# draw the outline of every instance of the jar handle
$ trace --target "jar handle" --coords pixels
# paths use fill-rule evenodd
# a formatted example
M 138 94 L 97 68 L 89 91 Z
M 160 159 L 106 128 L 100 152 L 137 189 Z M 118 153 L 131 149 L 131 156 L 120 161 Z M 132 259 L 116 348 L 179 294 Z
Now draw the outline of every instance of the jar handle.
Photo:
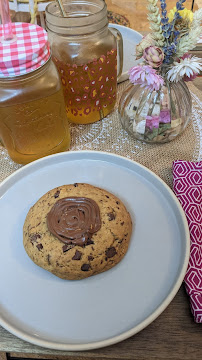
M 117 46 L 118 50 L 118 54 L 117 52 L 119 59 L 119 69 L 117 75 L 117 82 L 118 82 L 122 74 L 123 66 L 123 39 L 121 34 L 119 30 L 111 26 L 110 25 L 110 30 L 112 29 L 116 34 L 117 43 L 118 47 Z

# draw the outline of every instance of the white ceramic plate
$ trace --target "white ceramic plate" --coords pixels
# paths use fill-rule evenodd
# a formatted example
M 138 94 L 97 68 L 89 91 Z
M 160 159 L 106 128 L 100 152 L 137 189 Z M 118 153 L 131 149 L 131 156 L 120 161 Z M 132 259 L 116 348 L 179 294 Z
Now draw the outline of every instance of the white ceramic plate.
M 124 81 L 128 79 L 128 70 L 132 67 L 138 64 L 142 60 L 135 60 L 135 49 L 137 44 L 141 41 L 142 37 L 142 35 L 138 32 L 130 28 L 121 25 L 109 23 L 109 27 L 113 27 L 117 29 L 121 32 L 123 40 L 123 69 L 122 74 L 119 80 L 119 83 Z
M 153 321 L 168 305 L 180 287 L 187 267 L 189 254 L 189 233 L 185 216 L 178 201 L 172 192 L 163 181 L 146 168 L 128 159 L 107 153 L 88 151 L 69 152 L 46 157 L 22 168 L 6 179 L 0 186 L 0 324 L 13 334 L 36 345 L 61 350 L 83 350 L 103 347 L 124 340 L 141 330 Z M 126 205 L 131 214 L 134 226 L 129 249 L 123 260 L 116 266 L 107 272 L 79 281 L 67 281 L 60 279 L 34 264 L 27 255 L 23 247 L 23 224 L 29 208 L 45 193 L 52 188 L 65 184 L 70 184 L 76 182 L 84 182 L 104 188 L 118 196 Z

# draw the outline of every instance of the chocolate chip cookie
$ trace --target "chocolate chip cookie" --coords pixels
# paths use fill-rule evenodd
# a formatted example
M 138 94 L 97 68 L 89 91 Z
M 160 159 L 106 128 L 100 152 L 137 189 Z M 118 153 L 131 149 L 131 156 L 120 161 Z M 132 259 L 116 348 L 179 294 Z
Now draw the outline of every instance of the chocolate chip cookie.
M 25 250 L 34 263 L 61 278 L 72 280 L 82 279 L 108 270 L 120 262 L 127 251 L 131 235 L 132 227 L 132 223 L 130 215 L 125 206 L 116 196 L 103 189 L 87 184 L 79 183 L 68 185 L 64 185 L 56 188 L 49 191 L 38 200 L 29 211 L 24 224 L 23 233 L 23 242 Z

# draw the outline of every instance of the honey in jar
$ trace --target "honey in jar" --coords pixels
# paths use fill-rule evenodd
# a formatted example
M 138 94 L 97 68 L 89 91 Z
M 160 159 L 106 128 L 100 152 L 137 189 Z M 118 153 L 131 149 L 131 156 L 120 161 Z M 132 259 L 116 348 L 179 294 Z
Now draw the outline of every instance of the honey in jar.
M 56 68 L 50 57 L 50 48 L 47 39 L 47 33 L 41 28 L 35 25 L 19 23 L 12 23 L 13 33 L 16 35 L 17 41 L 12 43 L 5 42 L 0 42 L 0 51 L 3 55 L 0 61 L 0 140 L 8 151 L 10 157 L 16 162 L 21 164 L 25 164 L 47 155 L 67 150 L 70 144 L 70 138 L 69 127 L 65 107 L 61 82 Z M 6 56 L 8 52 L 13 59 L 12 63 L 7 61 Z M 23 41 L 24 50 L 22 46 Z
M 107 10 L 106 3 L 102 0 L 97 0 L 85 2 L 78 0 L 62 1 L 68 17 L 62 17 L 59 9 L 56 3 L 50 3 L 46 9 L 46 21 L 49 38 L 52 48 L 53 59 L 59 72 L 62 83 L 65 102 L 68 119 L 72 122 L 82 124 L 92 123 L 101 119 L 109 114 L 114 108 L 116 100 L 117 88 L 117 50 L 119 58 L 119 75 L 121 74 L 122 68 L 122 39 L 120 33 L 116 30 L 117 37 L 115 37 L 108 27 Z

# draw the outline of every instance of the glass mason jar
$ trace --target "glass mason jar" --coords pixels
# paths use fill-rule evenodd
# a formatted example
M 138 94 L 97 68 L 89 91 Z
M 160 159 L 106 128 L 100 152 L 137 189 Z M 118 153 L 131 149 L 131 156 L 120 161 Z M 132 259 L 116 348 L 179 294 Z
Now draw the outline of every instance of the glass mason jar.
M 66 114 L 62 88 L 60 78 L 56 68 L 50 57 L 50 52 L 49 47 L 45 47 L 41 53 L 42 59 L 35 56 L 35 64 L 33 64 L 33 53 L 30 54 L 30 62 L 26 62 L 28 53 L 25 50 L 25 57 L 20 60 L 25 61 L 20 67 L 18 61 L 16 67 L 14 62 L 11 68 L 5 67 L 7 64 L 5 58 L 4 63 L 0 62 L 0 140 L 7 150 L 10 157 L 16 162 L 22 164 L 26 164 L 32 161 L 47 155 L 67 150 L 70 144 L 70 135 L 68 122 Z M 31 31 L 34 31 L 34 25 L 20 23 L 16 23 L 16 28 L 18 29 L 21 37 L 23 30 L 28 32 L 31 25 Z M 39 33 L 39 40 L 45 31 L 36 28 Z M 12 72 L 12 76 L 8 76 L 7 71 Z M 0 43 L 0 51 L 3 46 L 5 45 Z M 17 44 L 11 44 L 19 49 Z M 44 59 L 44 53 L 48 54 Z M 26 68 L 29 64 L 32 68 Z M 44 45 L 47 39 L 44 38 Z M 28 47 L 32 48 L 29 42 Z M 16 72 L 20 74 L 14 76 Z M 38 59 L 42 62 L 37 63 Z M 18 42 L 21 43 L 20 37 Z M 35 37 L 35 45 L 37 41 Z M 13 55 L 11 50 L 11 57 Z M 15 24 L 12 24 L 13 28 Z
M 118 112 L 120 120 L 124 129 L 134 138 L 140 140 L 150 143 L 165 143 L 171 141 L 177 136 L 181 134 L 188 124 L 191 118 L 192 104 L 191 96 L 188 88 L 184 81 L 180 81 L 176 83 L 170 82 L 164 77 L 164 84 L 159 91 L 152 91 L 138 85 L 134 85 L 130 83 L 122 95 L 120 100 Z
M 119 32 L 114 28 L 111 33 L 108 27 L 107 8 L 104 0 L 90 0 L 85 2 L 81 0 L 64 0 L 63 2 L 67 17 L 62 17 L 58 5 L 54 2 L 49 4 L 46 8 L 46 24 L 50 42 L 52 47 L 52 53 L 53 59 L 59 71 L 62 81 L 67 114 L 70 121 L 74 123 L 84 124 L 96 122 L 109 114 L 115 106 L 117 89 L 117 42 L 119 57 L 118 61 L 119 65 L 118 78 L 121 74 L 122 70 L 123 51 L 122 38 Z M 116 36 L 112 33 L 116 32 Z
M 21 164 L 25 164 L 47 155 L 67 150 L 70 144 L 70 138 L 69 127 L 66 113 L 61 85 L 57 70 L 51 59 L 40 68 L 28 74 L 14 78 L 7 78 L 0 79 L 0 140 L 6 148 L 13 161 Z

